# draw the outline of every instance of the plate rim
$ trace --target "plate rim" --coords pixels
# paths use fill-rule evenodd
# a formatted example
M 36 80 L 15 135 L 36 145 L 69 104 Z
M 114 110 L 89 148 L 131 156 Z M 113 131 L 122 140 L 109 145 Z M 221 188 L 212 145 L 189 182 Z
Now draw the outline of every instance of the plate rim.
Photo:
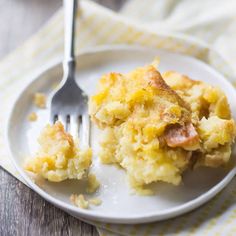
M 34 74 L 32 75 L 30 80 L 18 94 L 11 107 L 7 120 L 6 136 L 7 146 L 11 161 L 16 169 L 31 189 L 36 192 L 47 201 L 58 207 L 79 217 L 91 220 L 94 220 L 108 223 L 129 224 L 145 223 L 169 219 L 186 213 L 200 206 L 208 201 L 224 188 L 232 179 L 236 173 L 236 166 L 226 174 L 224 178 L 213 187 L 203 194 L 181 205 L 165 210 L 160 210 L 161 213 L 157 212 L 150 214 L 139 214 L 131 216 L 116 217 L 115 215 L 104 214 L 90 210 L 85 210 L 64 202 L 52 196 L 37 185 L 33 181 L 16 161 L 15 162 L 14 154 L 11 147 L 10 136 L 11 123 L 13 115 L 17 102 L 28 87 L 51 69 L 55 68 L 61 64 L 61 60 L 57 58 L 55 60 L 49 63 Z M 145 50 L 156 51 L 165 51 L 169 53 L 176 54 L 182 57 L 186 57 L 195 63 L 199 63 L 207 69 L 221 77 L 228 86 L 234 89 L 230 82 L 219 72 L 214 68 L 202 61 L 191 56 L 162 49 L 157 49 L 149 47 L 145 47 L 136 45 L 133 46 L 129 45 L 106 45 L 104 46 L 98 46 L 81 50 L 79 54 L 75 57 L 77 58 L 86 54 L 118 50 L 126 50 L 141 51 Z

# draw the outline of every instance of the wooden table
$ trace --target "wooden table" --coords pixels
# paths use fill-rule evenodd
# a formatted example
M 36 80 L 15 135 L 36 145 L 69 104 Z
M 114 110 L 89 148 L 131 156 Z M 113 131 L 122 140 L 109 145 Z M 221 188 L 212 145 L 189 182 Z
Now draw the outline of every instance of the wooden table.
M 23 184 L 9 174 L 0 167 L 0 236 L 23 236 L 27 235 L 32 236 L 49 236 L 69 235 L 84 236 L 97 236 L 98 234 L 95 228 L 72 217 L 43 200 L 43 199 Z M 0 58 L 2 58 L 12 50 L 19 46 L 31 35 L 37 31 L 58 8 L 62 5 L 62 1 L 56 0 L 0 0 Z M 119 9 L 125 0 L 97 0 L 95 1 L 115 10 Z

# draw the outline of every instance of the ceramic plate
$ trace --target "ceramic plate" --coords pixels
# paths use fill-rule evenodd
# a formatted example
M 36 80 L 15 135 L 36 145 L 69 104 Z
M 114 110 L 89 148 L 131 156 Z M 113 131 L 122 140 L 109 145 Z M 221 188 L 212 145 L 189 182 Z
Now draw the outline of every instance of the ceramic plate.
M 126 176 L 123 170 L 111 165 L 104 165 L 100 163 L 97 154 L 99 146 L 99 131 L 93 127 L 92 138 L 92 145 L 94 152 L 92 172 L 94 172 L 101 183 L 101 187 L 99 191 L 93 195 L 102 199 L 103 203 L 99 206 L 84 210 L 76 207 L 71 204 L 69 198 L 72 193 L 84 193 L 84 185 L 83 181 L 66 181 L 59 183 L 51 183 L 47 181 L 33 181 L 21 167 L 26 157 L 33 156 L 37 148 L 37 137 L 40 131 L 48 121 L 49 113 L 48 109 L 38 111 L 32 103 L 32 99 L 35 92 L 41 92 L 45 93 L 49 96 L 62 77 L 62 64 L 56 64 L 40 74 L 36 78 L 32 78 L 32 82 L 22 91 L 14 105 L 9 119 L 8 130 L 8 135 L 9 147 L 12 155 L 12 159 L 16 167 L 29 186 L 44 198 L 55 205 L 67 211 L 76 216 L 91 220 L 103 221 L 113 223 L 141 223 L 161 220 L 173 217 L 189 211 L 199 206 L 211 198 L 225 186 L 232 178 L 234 173 L 221 169 L 200 168 L 194 171 L 186 172 L 183 178 L 183 183 L 179 186 L 174 186 L 164 183 L 159 183 L 152 185 L 155 192 L 155 196 L 138 196 L 133 194 L 127 182 Z M 105 47 L 95 48 L 89 51 L 81 53 L 77 58 L 77 67 L 76 78 L 78 83 L 86 93 L 90 95 L 95 92 L 96 85 L 101 75 L 110 72 L 127 72 L 137 67 L 150 63 L 155 57 L 159 57 L 161 61 L 159 68 L 161 72 L 168 70 L 174 70 L 188 75 L 195 80 L 201 80 L 222 88 L 228 97 L 234 117 L 236 117 L 236 95 L 234 89 L 224 77 L 204 63 L 190 57 L 161 50 L 156 50 L 144 48 L 122 46 L 118 47 Z M 36 122 L 29 122 L 26 117 L 31 111 L 36 111 L 39 117 Z

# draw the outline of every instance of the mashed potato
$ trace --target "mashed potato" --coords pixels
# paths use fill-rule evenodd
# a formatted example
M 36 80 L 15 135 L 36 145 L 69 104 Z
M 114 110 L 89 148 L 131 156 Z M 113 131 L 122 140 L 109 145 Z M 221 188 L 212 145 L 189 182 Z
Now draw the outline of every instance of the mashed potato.
M 229 106 L 223 92 L 219 89 L 198 81 L 194 81 L 176 72 L 167 72 L 161 75 L 152 64 L 143 68 L 139 68 L 128 74 L 111 73 L 102 77 L 99 83 L 98 92 L 89 99 L 89 110 L 92 120 L 102 131 L 101 149 L 100 156 L 101 161 L 108 164 L 117 163 L 126 170 L 131 185 L 136 189 L 140 189 L 153 182 L 162 181 L 177 185 L 181 182 L 181 174 L 190 166 L 197 164 L 215 167 L 226 163 L 230 157 L 231 147 L 235 134 L 235 124 L 231 117 Z
M 59 121 L 53 125 L 47 125 L 43 130 L 38 140 L 40 147 L 36 157 L 27 160 L 25 165 L 25 169 L 53 182 L 59 182 L 68 179 L 79 179 L 83 178 L 91 164 L 92 150 L 89 148 L 85 150 L 80 150 L 75 143 L 71 135 L 65 132 L 63 125 Z

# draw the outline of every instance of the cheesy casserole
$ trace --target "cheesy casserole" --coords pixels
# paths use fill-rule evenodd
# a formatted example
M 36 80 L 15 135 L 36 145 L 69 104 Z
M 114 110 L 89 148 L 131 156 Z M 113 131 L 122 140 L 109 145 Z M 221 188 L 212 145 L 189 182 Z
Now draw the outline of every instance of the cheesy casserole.
M 110 164 L 116 163 L 126 170 L 131 185 L 138 190 L 153 182 L 162 181 L 176 185 L 180 184 L 182 174 L 187 168 L 199 165 L 217 167 L 228 162 L 231 154 L 231 148 L 235 135 L 235 123 L 231 116 L 230 109 L 225 94 L 218 88 L 213 87 L 203 82 L 193 80 L 176 72 L 166 72 L 161 75 L 153 65 L 151 65 L 136 69 L 128 74 L 111 73 L 102 77 L 99 83 L 97 93 L 89 99 L 89 110 L 92 120 L 102 131 L 100 159 L 104 163 Z

